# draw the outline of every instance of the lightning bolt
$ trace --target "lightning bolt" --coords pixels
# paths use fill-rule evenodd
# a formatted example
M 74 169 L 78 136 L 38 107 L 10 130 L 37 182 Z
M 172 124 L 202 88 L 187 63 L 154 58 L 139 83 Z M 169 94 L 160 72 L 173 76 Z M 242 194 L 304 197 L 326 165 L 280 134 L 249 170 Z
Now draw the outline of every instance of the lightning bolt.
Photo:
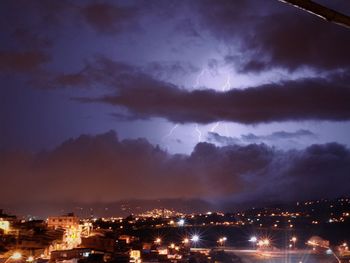
M 230 89 L 231 85 L 231 79 L 229 74 L 227 74 L 226 82 L 224 84 L 221 88 L 222 91 L 228 91 L 226 90 Z
M 227 74 L 226 82 L 224 84 L 221 88 L 221 91 L 225 92 L 226 91 L 229 89 L 230 89 L 231 85 L 231 79 L 229 74 Z M 220 124 L 220 122 L 216 122 L 218 123 L 215 123 L 213 127 L 211 128 L 211 132 L 214 132 L 218 127 Z M 227 125 L 225 125 L 226 134 L 228 137 L 228 130 Z
M 161 140 L 163 141 L 167 139 L 168 137 L 172 136 L 172 135 L 176 129 L 179 125 L 180 124 L 175 124 L 165 136 L 163 136 Z M 167 152 L 168 152 L 170 148 L 169 145 L 165 145 L 165 148 Z
M 170 129 L 169 133 L 164 136 L 163 136 L 162 140 L 163 140 L 171 136 L 172 136 L 173 133 L 178 126 L 180 124 L 176 124 Z
M 197 76 L 196 81 L 194 85 L 194 88 L 198 88 L 200 84 L 200 80 L 207 71 L 207 69 L 203 69 Z
M 197 132 L 198 136 L 198 142 L 201 142 L 202 138 L 202 133 L 199 128 L 197 122 L 195 126 L 195 131 Z
M 224 84 L 222 85 L 221 90 L 222 91 L 224 92 L 230 89 L 231 87 L 231 78 L 229 74 L 227 74 L 226 80 Z M 201 71 L 197 76 L 196 81 L 194 85 L 194 88 L 198 88 L 200 84 L 201 79 L 203 76 L 208 70 L 204 68 Z M 202 133 L 199 128 L 198 124 L 196 124 L 195 129 L 195 131 L 198 135 L 198 141 L 199 143 L 202 139 Z M 211 132 L 213 132 L 220 126 L 220 122 L 216 122 L 211 129 Z M 228 133 L 229 134 L 227 125 L 225 125 L 226 134 L 228 137 Z
M 194 85 L 194 88 L 198 88 L 200 84 L 200 81 L 203 76 L 207 71 L 208 70 L 204 68 L 197 76 L 196 81 Z M 197 122 L 195 125 L 195 131 L 198 135 L 198 142 L 201 142 L 202 138 L 202 133 L 199 128 Z
M 213 127 L 211 128 L 211 132 L 214 132 L 217 127 L 219 126 L 220 122 L 216 122 L 218 123 L 215 123 Z
M 200 81 L 203 76 L 208 70 L 204 68 L 205 69 L 202 69 L 200 73 L 197 75 L 195 83 L 193 87 L 194 88 L 198 88 L 200 84 Z M 162 140 L 164 140 L 169 137 L 172 136 L 173 133 L 178 126 L 178 124 L 176 124 L 170 129 L 169 133 L 162 137 Z M 198 132 L 199 132 L 200 135 L 199 135 L 201 139 L 201 133 L 198 127 L 198 124 L 196 130 Z M 168 147 L 167 145 L 166 147 Z

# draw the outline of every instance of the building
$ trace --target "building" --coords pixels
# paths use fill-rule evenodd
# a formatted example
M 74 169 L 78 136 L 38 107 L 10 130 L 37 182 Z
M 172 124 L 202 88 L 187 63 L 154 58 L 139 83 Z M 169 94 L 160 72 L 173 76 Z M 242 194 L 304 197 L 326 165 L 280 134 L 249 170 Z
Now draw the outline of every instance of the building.
M 89 249 L 83 248 L 77 248 L 75 249 L 67 250 L 51 251 L 50 257 L 50 261 L 59 261 L 75 259 L 80 259 L 89 257 L 89 255 L 93 252 Z
M 8 234 L 8 233 L 10 230 L 10 222 L 6 220 L 3 220 L 1 217 L 0 219 L 0 230 L 1 230 L 5 233 L 3 234 Z
M 7 234 L 11 234 L 11 233 L 13 229 L 11 229 L 11 225 L 12 225 L 17 222 L 17 220 L 16 216 L 5 214 L 3 211 L 3 209 L 0 209 L 0 233 Z
M 79 219 L 77 216 L 73 216 L 75 215 L 71 213 L 64 216 L 50 217 L 49 217 L 47 222 L 48 226 L 48 228 L 59 229 L 57 228 L 66 229 L 73 228 L 77 229 L 79 226 Z
M 81 247 L 88 248 L 96 251 L 109 252 L 114 252 L 115 244 L 116 243 L 114 239 L 95 235 L 96 236 L 91 236 L 87 238 L 82 238 L 82 240 Z

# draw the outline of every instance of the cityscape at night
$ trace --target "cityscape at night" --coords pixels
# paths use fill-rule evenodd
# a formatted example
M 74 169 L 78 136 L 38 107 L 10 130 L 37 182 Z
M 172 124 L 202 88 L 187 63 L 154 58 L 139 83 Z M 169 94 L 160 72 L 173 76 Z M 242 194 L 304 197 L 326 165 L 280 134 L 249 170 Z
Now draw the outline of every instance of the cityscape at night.
M 75 259 L 81 262 L 101 262 L 105 261 L 120 262 L 337 262 L 347 262 L 350 258 L 349 244 L 350 226 L 350 197 L 331 200 L 315 200 L 261 208 L 253 208 L 233 213 L 213 212 L 187 214 L 163 208 L 144 211 L 139 214 L 131 214 L 126 217 L 97 217 L 90 208 L 90 217 L 80 218 L 72 213 L 59 216 L 50 216 L 44 220 L 34 218 L 29 216 L 21 218 L 1 212 L 0 228 L 3 232 L 1 248 L 7 258 L 21 257 L 28 262 L 34 261 L 43 262 L 47 260 L 64 262 Z
M 0 0 L 0 263 L 167 263 L 350 263 L 350 0 Z

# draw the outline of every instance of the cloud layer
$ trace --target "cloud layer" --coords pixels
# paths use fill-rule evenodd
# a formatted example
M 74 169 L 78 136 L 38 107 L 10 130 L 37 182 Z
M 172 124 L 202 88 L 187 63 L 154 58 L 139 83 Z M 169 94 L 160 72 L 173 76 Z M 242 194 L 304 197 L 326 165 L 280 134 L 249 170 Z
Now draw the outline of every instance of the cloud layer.
M 116 93 L 98 98 L 83 98 L 78 100 L 85 102 L 99 102 L 126 108 L 136 118 L 143 118 L 162 117 L 172 122 L 181 123 L 195 122 L 200 123 L 209 123 L 219 121 L 229 121 L 248 124 L 264 123 L 282 121 L 322 120 L 343 121 L 350 119 L 350 91 L 349 84 L 350 76 L 349 72 L 335 73 L 323 78 L 305 78 L 262 85 L 245 89 L 234 89 L 224 92 L 207 89 L 195 90 L 191 91 L 156 79 L 134 67 L 112 61 L 105 58 L 101 58 L 94 63 L 87 65 L 84 70 L 76 74 L 65 75 L 56 79 L 61 84 L 87 86 L 97 83 L 110 87 Z
M 291 6 L 277 1 L 263 1 L 254 0 L 233 2 L 228 0 L 220 0 L 216 1 L 209 0 L 198 2 L 198 12 L 204 29 L 210 31 L 215 37 L 219 38 L 232 47 L 239 43 L 239 52 L 233 52 L 226 57 L 227 62 L 244 72 L 259 72 L 273 68 L 282 67 L 292 71 L 305 66 L 320 70 L 332 70 L 340 68 L 348 68 L 349 64 L 347 59 L 350 55 L 348 46 L 350 46 L 350 36 L 348 29 L 332 24 Z M 347 2 L 342 5 L 338 3 L 334 8 L 346 12 L 350 12 L 350 6 Z M 329 1 L 326 6 L 332 7 Z
M 208 140 L 211 142 L 215 142 L 224 145 L 236 144 L 245 143 L 254 143 L 269 142 L 271 143 L 283 141 L 289 141 L 293 142 L 298 139 L 305 138 L 309 139 L 318 137 L 312 131 L 301 129 L 294 132 L 278 131 L 272 133 L 267 135 L 258 135 L 251 133 L 247 134 L 243 134 L 239 137 L 234 137 L 224 136 L 219 134 L 215 132 L 208 132 Z
M 251 144 L 244 146 L 234 145 L 218 147 L 208 143 L 199 143 L 190 155 L 172 155 L 152 145 L 145 139 L 127 140 L 119 140 L 113 131 L 95 136 L 83 135 L 75 139 L 68 140 L 52 151 L 35 154 L 14 152 L 0 154 L 0 174 L 7 178 L 0 195 L 2 200 L 8 200 L 14 203 L 24 200 L 35 202 L 45 201 L 50 202 L 66 201 L 77 202 L 110 202 L 125 198 L 140 199 L 165 198 L 205 198 L 211 200 L 256 201 L 263 198 L 265 201 L 278 196 L 280 200 L 293 200 L 301 198 L 335 196 L 350 192 L 350 186 L 346 183 L 349 179 L 350 159 L 350 149 L 335 143 L 320 145 L 314 145 L 302 150 L 281 151 L 263 144 Z

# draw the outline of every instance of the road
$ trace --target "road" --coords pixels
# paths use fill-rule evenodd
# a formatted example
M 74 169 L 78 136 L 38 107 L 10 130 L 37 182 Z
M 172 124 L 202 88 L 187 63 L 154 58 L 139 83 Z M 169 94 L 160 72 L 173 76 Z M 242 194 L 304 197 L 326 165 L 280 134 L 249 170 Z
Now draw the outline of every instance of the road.
M 233 253 L 238 256 L 242 259 L 244 263 L 305 263 L 334 263 L 338 261 L 331 255 L 321 254 L 317 254 L 310 250 L 296 250 L 290 251 L 286 250 L 270 251 L 243 250 L 226 248 L 224 250 L 228 253 Z

